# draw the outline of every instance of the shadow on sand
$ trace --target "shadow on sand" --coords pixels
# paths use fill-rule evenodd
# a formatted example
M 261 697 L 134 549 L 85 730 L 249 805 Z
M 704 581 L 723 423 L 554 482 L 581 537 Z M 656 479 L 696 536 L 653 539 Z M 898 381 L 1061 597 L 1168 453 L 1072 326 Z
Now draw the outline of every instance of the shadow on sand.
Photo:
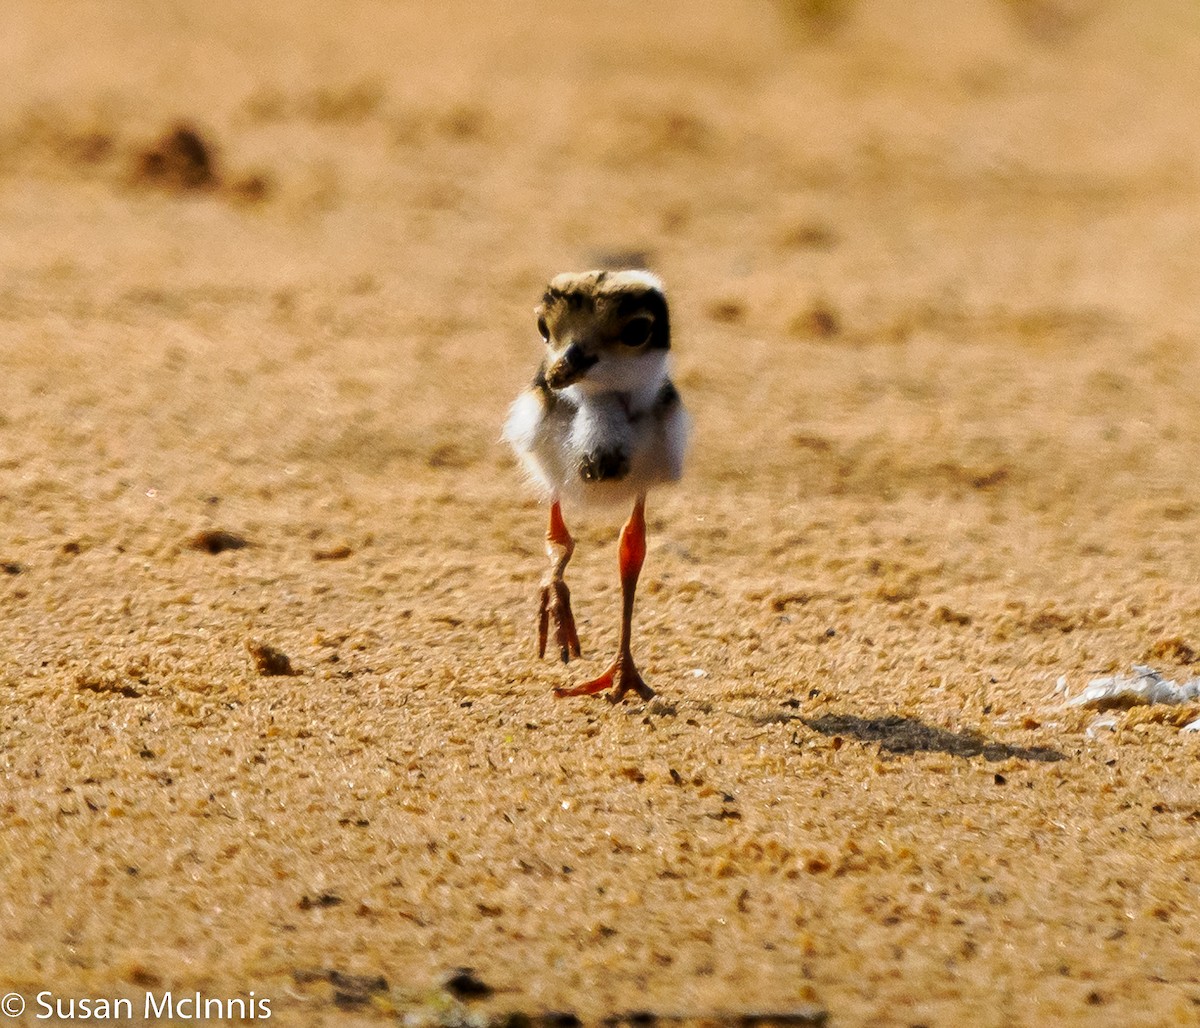
M 801 719 L 808 727 L 824 735 L 846 737 L 865 742 L 878 742 L 882 749 L 894 754 L 910 754 L 918 752 L 938 752 L 966 758 L 983 755 L 989 762 L 1014 758 L 1051 763 L 1065 758 L 1065 754 L 1049 747 L 1020 747 L 990 740 L 975 731 L 954 732 L 928 725 L 918 719 L 896 715 L 874 718 L 865 718 L 852 715 L 827 715 L 822 717 Z

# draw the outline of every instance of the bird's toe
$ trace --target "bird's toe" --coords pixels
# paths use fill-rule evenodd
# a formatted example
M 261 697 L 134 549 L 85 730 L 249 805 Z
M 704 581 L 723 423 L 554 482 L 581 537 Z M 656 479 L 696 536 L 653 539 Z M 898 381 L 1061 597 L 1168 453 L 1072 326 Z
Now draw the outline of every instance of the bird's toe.
M 538 658 L 542 658 L 545 654 L 552 624 L 555 644 L 563 664 L 581 656 L 581 649 L 570 603 L 570 592 L 565 582 L 557 579 L 544 585 L 541 590 L 538 620 Z

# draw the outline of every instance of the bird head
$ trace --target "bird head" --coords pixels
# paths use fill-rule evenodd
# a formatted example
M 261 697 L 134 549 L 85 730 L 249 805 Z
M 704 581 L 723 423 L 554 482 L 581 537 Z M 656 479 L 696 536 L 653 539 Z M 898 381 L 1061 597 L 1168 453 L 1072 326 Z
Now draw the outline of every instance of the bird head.
M 588 392 L 630 392 L 652 386 L 663 377 L 670 340 L 668 309 L 663 287 L 657 277 L 645 271 L 593 271 L 582 273 L 563 273 L 552 279 L 535 313 L 538 330 L 548 348 L 543 367 L 546 384 L 555 391 L 576 385 Z

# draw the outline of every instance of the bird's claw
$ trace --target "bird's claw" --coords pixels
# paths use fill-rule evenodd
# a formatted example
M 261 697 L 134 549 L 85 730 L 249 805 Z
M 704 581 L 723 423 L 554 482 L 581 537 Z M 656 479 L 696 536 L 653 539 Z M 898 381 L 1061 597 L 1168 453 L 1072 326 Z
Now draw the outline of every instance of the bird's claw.
M 614 704 L 622 700 L 626 692 L 635 691 L 641 699 L 648 701 L 656 695 L 653 689 L 644 682 L 631 657 L 618 656 L 611 666 L 597 678 L 576 686 L 555 688 L 554 695 L 558 698 L 585 695 L 594 695 L 610 688 L 614 689 L 606 698 Z
M 545 654 L 551 620 L 554 626 L 555 643 L 559 650 L 562 662 L 567 664 L 572 657 L 579 658 L 582 654 L 570 603 L 570 590 L 562 579 L 555 579 L 544 584 L 541 588 L 538 623 L 538 658 L 542 658 Z

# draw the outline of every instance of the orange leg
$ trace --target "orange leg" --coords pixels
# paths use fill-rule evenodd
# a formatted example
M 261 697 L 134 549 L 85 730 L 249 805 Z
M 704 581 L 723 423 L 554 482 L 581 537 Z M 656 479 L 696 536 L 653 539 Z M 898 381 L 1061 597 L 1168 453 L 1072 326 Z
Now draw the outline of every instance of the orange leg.
M 621 533 L 619 545 L 619 561 L 623 605 L 618 653 L 610 667 L 598 678 L 574 687 L 555 689 L 555 695 L 559 697 L 595 694 L 612 687 L 614 691 L 607 697 L 614 703 L 620 701 L 627 691 L 635 691 L 645 701 L 655 696 L 654 691 L 641 679 L 631 653 L 631 629 L 636 587 L 646 550 L 646 530 L 644 514 L 644 496 L 639 496 L 631 514 Z
M 563 578 L 565 568 L 573 553 L 574 544 L 563 519 L 559 502 L 555 500 L 551 504 L 549 524 L 546 536 L 546 553 L 551 565 L 550 570 L 541 588 L 538 625 L 538 658 L 542 658 L 545 653 L 550 623 L 554 625 L 555 640 L 564 664 L 572 657 L 579 658 L 581 651 L 570 603 L 570 592 Z

